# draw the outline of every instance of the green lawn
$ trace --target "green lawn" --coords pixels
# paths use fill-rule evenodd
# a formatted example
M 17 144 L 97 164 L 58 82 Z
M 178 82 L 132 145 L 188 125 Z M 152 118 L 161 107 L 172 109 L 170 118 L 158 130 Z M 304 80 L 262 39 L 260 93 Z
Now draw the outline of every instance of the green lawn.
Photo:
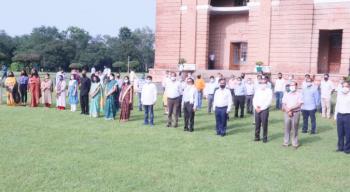
M 314 136 L 307 134 L 300 134 L 301 147 L 297 150 L 282 147 L 283 132 L 282 113 L 273 111 L 270 117 L 269 140 L 267 144 L 253 142 L 253 129 L 251 116 L 244 119 L 230 119 L 228 136 L 223 138 L 216 136 L 214 129 L 214 116 L 206 114 L 204 110 L 197 113 L 194 133 L 184 132 L 182 128 L 165 128 L 165 118 L 160 104 L 158 103 L 154 128 L 142 125 L 143 113 L 134 111 L 130 122 L 121 125 L 118 121 L 106 121 L 102 118 L 94 119 L 67 111 L 58 111 L 54 109 L 0 106 L 0 191 L 12 192 L 17 191 L 112 191 L 138 191 L 142 192 L 169 191 L 179 192 L 186 191 L 212 192 L 223 191 L 254 191 L 269 192 L 298 191 L 302 192 L 325 191 L 333 192 L 350 191 L 350 156 L 336 152 L 336 130 L 334 121 L 318 118 L 318 134 Z

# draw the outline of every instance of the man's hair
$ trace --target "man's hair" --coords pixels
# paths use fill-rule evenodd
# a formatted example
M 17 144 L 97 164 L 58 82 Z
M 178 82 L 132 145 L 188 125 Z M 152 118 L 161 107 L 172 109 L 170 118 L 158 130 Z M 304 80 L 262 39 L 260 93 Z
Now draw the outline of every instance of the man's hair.
M 201 75 L 197 75 L 197 78 L 200 79 L 201 77 Z
M 192 78 L 191 78 L 188 78 L 187 81 L 190 81 L 193 85 L 194 81 Z
M 152 80 L 152 76 L 149 75 L 145 78 Z
M 210 78 L 214 78 L 214 76 L 210 76 Z

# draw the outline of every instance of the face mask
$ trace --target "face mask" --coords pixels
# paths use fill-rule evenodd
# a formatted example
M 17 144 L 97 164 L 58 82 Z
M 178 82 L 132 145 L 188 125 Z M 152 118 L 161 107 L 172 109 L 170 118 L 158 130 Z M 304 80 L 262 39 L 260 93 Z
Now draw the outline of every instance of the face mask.
M 330 78 L 326 77 L 324 79 L 325 81 L 329 81 L 327 80 Z
M 346 87 L 344 87 L 343 86 L 342 91 L 344 94 L 348 94 L 350 92 L 350 88 Z
M 146 83 L 148 83 L 148 84 L 152 82 L 150 81 L 152 80 L 146 79 Z
M 124 80 L 124 83 L 128 83 L 130 81 L 128 80 Z
M 294 86 L 290 86 L 290 91 L 292 92 L 296 91 L 296 87 Z
M 210 79 L 210 81 L 212 84 L 215 80 L 214 79 Z
M 282 79 L 282 77 L 277 77 L 280 79 Z
M 171 77 L 172 82 L 173 81 L 176 81 L 176 77 Z
M 220 88 L 223 89 L 227 86 L 225 85 L 220 85 Z

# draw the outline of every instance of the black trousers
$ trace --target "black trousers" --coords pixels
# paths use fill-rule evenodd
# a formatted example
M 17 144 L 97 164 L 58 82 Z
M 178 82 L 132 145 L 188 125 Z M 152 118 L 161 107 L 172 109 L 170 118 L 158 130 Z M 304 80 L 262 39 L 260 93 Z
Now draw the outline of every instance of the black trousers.
M 254 95 L 247 95 L 246 98 L 247 112 L 248 113 L 253 114 L 253 109 L 254 111 L 253 106 L 253 99 Z
M 236 95 L 234 99 L 235 111 L 235 117 L 238 117 L 238 112 L 240 108 L 240 117 L 244 117 L 245 100 L 245 96 L 238 96 Z
M 173 122 L 173 113 L 174 115 L 174 119 L 175 121 L 174 126 L 176 127 L 178 126 L 179 110 L 180 101 L 180 97 L 176 97 L 178 98 L 169 98 L 167 99 L 168 115 L 168 126 L 171 126 Z
M 27 89 L 28 85 L 26 84 L 20 84 L 20 88 L 21 100 L 22 103 L 27 103 Z
M 81 95 L 80 98 L 81 110 L 82 112 L 80 113 L 85 114 L 89 114 L 89 96 L 87 95 Z
M 194 105 L 189 103 L 190 102 L 185 102 L 184 105 L 184 121 L 185 125 L 184 128 L 186 131 L 190 130 L 188 131 L 193 131 L 194 129 L 194 119 L 195 115 L 194 108 L 193 110 Z
M 259 139 L 260 141 L 260 135 L 261 125 L 263 128 L 263 139 L 267 141 L 268 127 L 269 109 L 265 109 L 267 110 L 264 110 L 259 113 L 258 114 L 255 110 L 255 139 Z

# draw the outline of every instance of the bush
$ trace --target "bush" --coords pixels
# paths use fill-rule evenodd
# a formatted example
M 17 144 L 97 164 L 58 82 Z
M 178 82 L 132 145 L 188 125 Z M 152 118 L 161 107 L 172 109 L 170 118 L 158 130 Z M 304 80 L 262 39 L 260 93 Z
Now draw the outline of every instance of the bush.
M 15 63 L 11 63 L 10 68 L 10 70 L 14 72 L 18 72 L 22 70 L 24 68 L 24 64 L 17 62 L 13 62 Z

